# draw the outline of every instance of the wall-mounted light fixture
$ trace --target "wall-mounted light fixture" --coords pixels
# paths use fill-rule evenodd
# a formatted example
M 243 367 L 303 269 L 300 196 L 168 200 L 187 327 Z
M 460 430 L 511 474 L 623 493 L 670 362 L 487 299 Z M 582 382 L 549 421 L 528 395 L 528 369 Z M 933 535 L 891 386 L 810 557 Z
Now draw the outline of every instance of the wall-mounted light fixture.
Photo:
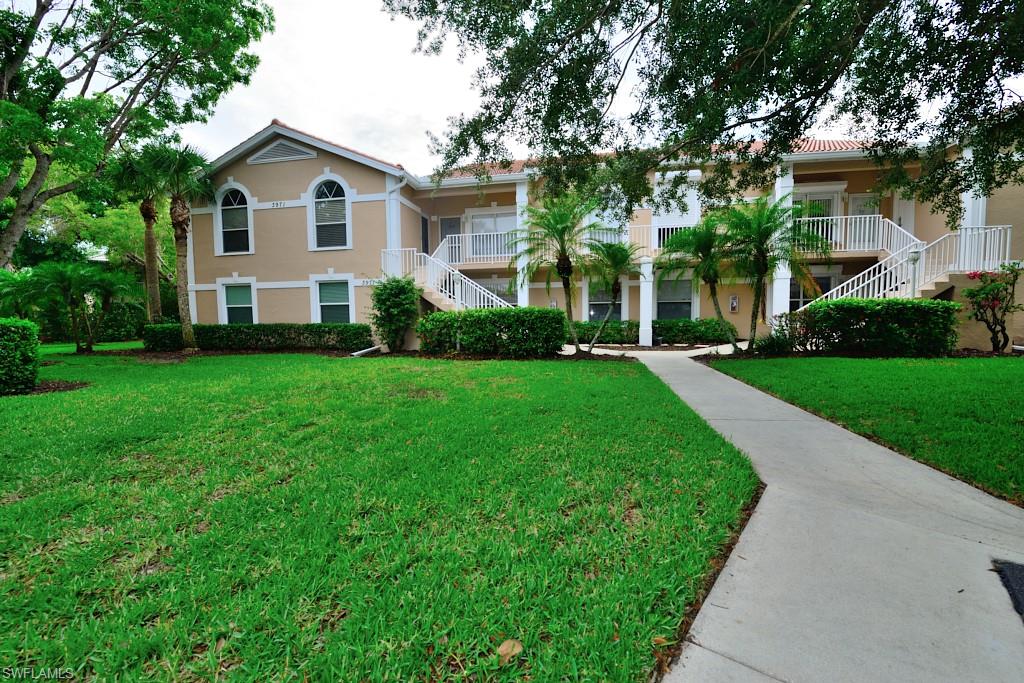
M 729 302 L 729 309 L 730 313 L 737 313 L 739 308 L 739 296 L 734 294 L 730 295 Z

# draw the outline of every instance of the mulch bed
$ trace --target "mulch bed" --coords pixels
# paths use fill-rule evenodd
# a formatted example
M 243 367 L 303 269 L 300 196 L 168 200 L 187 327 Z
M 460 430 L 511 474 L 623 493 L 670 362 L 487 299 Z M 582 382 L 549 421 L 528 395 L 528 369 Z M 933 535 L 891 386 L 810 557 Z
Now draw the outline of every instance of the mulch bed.
M 118 350 L 101 350 L 92 352 L 97 355 L 103 355 L 133 357 L 142 362 L 158 364 L 163 363 L 180 363 L 194 357 L 211 356 L 280 354 L 307 354 L 334 357 L 351 357 L 351 353 L 343 351 L 310 349 L 248 350 L 199 350 L 192 353 L 185 353 L 181 351 L 167 352 L 153 352 L 142 349 L 120 349 Z M 454 354 L 439 356 L 434 356 L 414 351 L 402 351 L 383 354 L 376 352 L 367 355 L 363 358 L 405 357 L 446 359 L 451 360 L 514 360 L 489 356 L 468 354 Z M 635 358 L 619 355 L 581 353 L 569 355 L 559 354 L 544 360 L 573 361 L 587 361 L 636 362 Z M 621 350 L 625 351 L 629 348 L 624 346 Z M 684 347 L 668 347 L 679 349 Z
M 41 380 L 29 394 L 41 394 L 77 390 L 89 386 L 89 382 L 55 380 Z

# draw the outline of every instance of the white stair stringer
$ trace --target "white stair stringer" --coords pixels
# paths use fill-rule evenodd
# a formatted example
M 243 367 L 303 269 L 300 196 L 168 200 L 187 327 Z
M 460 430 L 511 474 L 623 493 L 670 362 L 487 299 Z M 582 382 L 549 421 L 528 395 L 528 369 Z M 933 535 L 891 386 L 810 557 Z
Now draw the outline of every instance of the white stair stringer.
M 514 306 L 456 269 L 435 257 L 412 248 L 382 250 L 382 269 L 385 275 L 401 277 L 412 277 L 423 290 L 426 299 L 442 310 L 460 310 L 474 308 L 505 308 Z

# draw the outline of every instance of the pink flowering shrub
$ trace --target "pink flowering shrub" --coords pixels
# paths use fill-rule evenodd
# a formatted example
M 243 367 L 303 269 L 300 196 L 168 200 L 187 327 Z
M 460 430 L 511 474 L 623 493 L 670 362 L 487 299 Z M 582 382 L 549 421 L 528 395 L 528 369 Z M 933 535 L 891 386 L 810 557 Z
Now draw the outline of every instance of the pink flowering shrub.
M 1011 342 L 1007 329 L 1007 317 L 1017 311 L 1024 310 L 1024 305 L 1016 303 L 1015 296 L 1016 285 L 1024 269 L 1024 265 L 1020 261 L 1002 265 L 999 271 L 973 271 L 966 273 L 969 280 L 980 282 L 977 287 L 963 289 L 963 293 L 970 308 L 968 317 L 985 325 L 989 332 L 993 353 L 1004 352 Z

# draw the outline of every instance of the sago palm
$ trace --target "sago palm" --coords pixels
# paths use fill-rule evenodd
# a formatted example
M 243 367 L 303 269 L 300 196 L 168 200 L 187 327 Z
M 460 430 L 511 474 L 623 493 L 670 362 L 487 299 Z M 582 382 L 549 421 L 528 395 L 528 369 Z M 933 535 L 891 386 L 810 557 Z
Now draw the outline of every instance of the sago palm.
M 195 348 L 195 338 L 191 320 L 188 292 L 187 259 L 188 234 L 190 223 L 190 203 L 197 201 L 211 201 L 214 194 L 212 181 L 208 173 L 210 164 L 195 148 L 188 146 L 162 146 L 157 154 L 156 167 L 162 179 L 163 186 L 170 199 L 169 213 L 175 241 L 176 265 L 176 285 L 184 348 L 189 351 Z
M 675 232 L 666 241 L 656 263 L 659 273 L 659 282 L 674 273 L 677 278 L 687 269 L 692 268 L 694 278 L 708 286 L 709 295 L 717 317 L 726 331 L 735 352 L 739 352 L 732 325 L 726 322 L 720 303 L 717 289 L 726 268 L 726 264 L 732 255 L 732 244 L 728 233 L 723 226 L 721 216 L 717 212 L 708 215 L 696 226 Z
M 826 239 L 803 228 L 801 223 L 792 221 L 796 208 L 790 205 L 785 197 L 775 201 L 760 196 L 756 201 L 730 206 L 723 212 L 723 219 L 732 248 L 733 268 L 737 274 L 750 281 L 753 291 L 753 301 L 749 341 L 751 348 L 755 338 L 758 318 L 766 322 L 767 287 L 783 264 L 788 263 L 793 277 L 799 284 L 813 291 L 821 291 L 811 273 L 809 257 L 830 257 L 830 244 Z
M 165 194 L 164 179 L 160 167 L 160 160 L 164 154 L 162 146 L 148 143 L 139 150 L 127 150 L 113 163 L 111 176 L 114 183 L 131 201 L 137 201 L 144 226 L 144 264 L 147 299 L 147 316 L 150 322 L 158 322 L 162 317 L 159 277 L 159 258 L 155 227 L 158 216 L 157 201 Z
M 588 217 L 597 205 L 596 200 L 585 201 L 572 192 L 564 195 L 546 197 L 540 207 L 526 207 L 526 225 L 524 229 L 514 231 L 512 240 L 518 255 L 511 261 L 510 268 L 517 268 L 518 256 L 525 256 L 525 267 L 519 274 L 520 282 L 528 285 L 539 271 L 546 271 L 546 286 L 549 293 L 553 275 L 557 275 L 561 282 L 564 294 L 566 313 L 570 335 L 578 353 L 580 346 L 572 315 L 572 305 L 575 288 L 574 276 L 583 264 L 586 252 L 586 244 L 591 231 L 602 226 L 596 222 L 588 222 Z
M 637 262 L 637 256 L 640 249 L 639 245 L 619 242 L 607 242 L 594 240 L 587 243 L 590 253 L 583 264 L 590 283 L 609 293 L 610 305 L 589 346 L 591 352 L 607 326 L 615 306 L 621 296 L 621 279 L 629 277 L 640 272 Z

